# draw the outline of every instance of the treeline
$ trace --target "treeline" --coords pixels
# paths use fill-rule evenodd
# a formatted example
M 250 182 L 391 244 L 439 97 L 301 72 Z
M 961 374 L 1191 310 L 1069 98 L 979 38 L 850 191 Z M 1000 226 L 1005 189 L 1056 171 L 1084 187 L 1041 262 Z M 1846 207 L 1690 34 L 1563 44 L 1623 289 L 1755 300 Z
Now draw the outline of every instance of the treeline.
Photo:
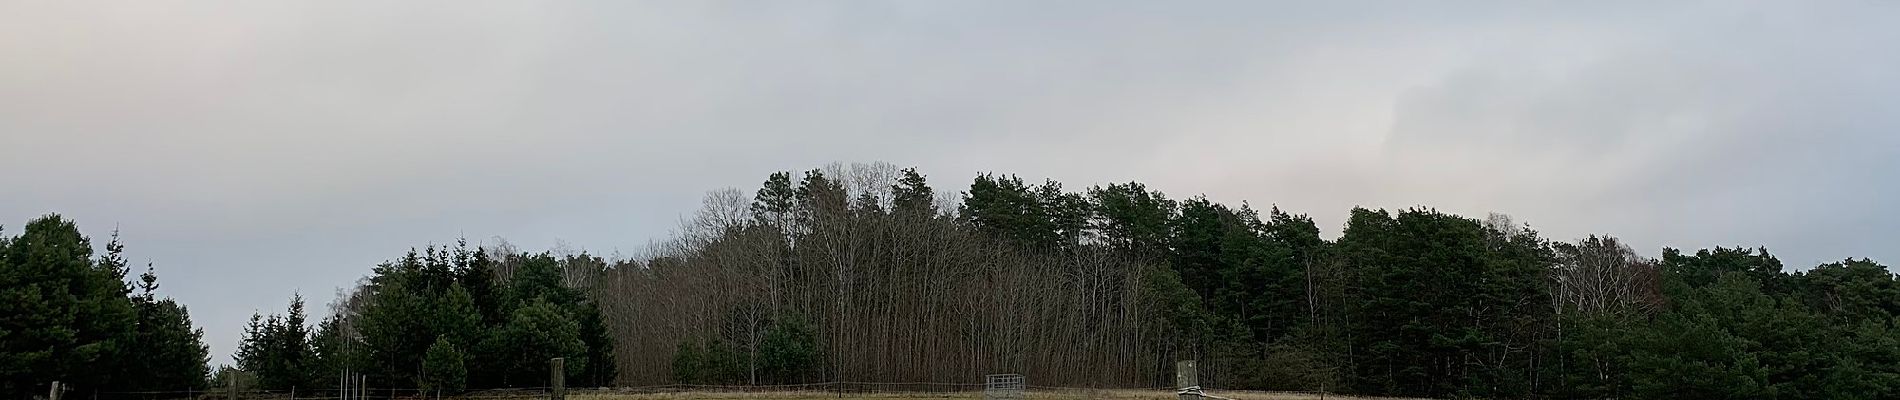
M 267 390 L 332 390 L 344 374 L 364 374 L 373 387 L 420 388 L 450 394 L 472 388 L 545 386 L 549 358 L 565 357 L 570 386 L 832 382 L 974 382 L 991 373 L 1024 373 L 1036 386 L 1151 387 L 1171 385 L 1174 360 L 1200 359 L 1202 385 L 1219 389 L 1319 390 L 1370 395 L 1502 398 L 1900 398 L 1900 287 L 1885 267 L 1861 258 L 1790 272 L 1764 249 L 1663 250 L 1660 258 L 1648 258 L 1606 235 L 1559 242 L 1499 214 L 1481 220 L 1424 209 L 1352 210 L 1340 237 L 1326 241 L 1311 218 L 1272 207 L 1230 206 L 1199 197 L 1177 199 L 1133 182 L 1069 190 L 1053 180 L 1032 184 L 1012 175 L 982 174 L 953 191 L 935 189 L 919 171 L 878 164 L 770 174 L 757 190 L 715 190 L 674 237 L 631 259 L 558 252 L 526 253 L 507 245 L 427 247 L 378 266 L 312 323 L 297 296 L 284 313 L 253 318 L 234 360 L 214 381 Z M 7 395 L 24 398 L 58 378 L 86 391 L 203 389 L 205 352 L 182 307 L 153 295 L 154 275 L 128 287 L 117 241 L 98 257 L 71 223 L 49 215 L 0 243 L 0 371 Z
M 307 322 L 301 297 L 293 297 L 285 314 L 252 317 L 234 357 L 235 368 L 220 371 L 220 383 L 232 379 L 253 390 L 336 389 L 346 376 L 363 374 L 369 387 L 412 388 L 452 395 L 467 389 L 546 387 L 550 358 L 564 358 L 568 385 L 582 387 L 612 385 L 617 375 L 614 346 L 589 287 L 587 275 L 603 275 L 606 264 L 597 257 L 491 251 L 469 248 L 464 241 L 452 247 L 428 247 L 375 267 L 371 276 L 333 303 L 329 315 L 313 327 Z
M 158 297 L 159 280 L 151 265 L 134 280 L 127 280 L 130 269 L 117 234 L 105 245 L 106 253 L 95 255 L 92 243 L 71 221 L 51 214 L 29 221 L 17 236 L 8 236 L 0 228 L 0 397 L 20 399 L 48 395 L 52 381 L 60 381 L 72 394 L 81 396 L 103 392 L 205 390 L 209 349 L 202 343 L 202 331 L 193 328 L 186 308 L 170 298 Z
M 988 373 L 1021 372 L 1040 385 L 1146 387 L 1171 385 L 1172 360 L 1200 359 L 1204 385 L 1229 389 L 1321 390 L 1376 395 L 1515 398 L 1900 398 L 1899 289 L 1888 269 L 1863 258 L 1788 273 L 1765 249 L 1711 249 L 1688 254 L 1666 248 L 1660 259 L 1645 258 L 1607 235 L 1557 242 L 1500 214 L 1480 220 L 1424 209 L 1352 211 L 1340 238 L 1325 241 L 1311 218 L 1274 209 L 1222 205 L 1200 196 L 1177 200 L 1133 182 L 1070 191 L 1054 180 L 1031 184 L 1011 175 L 982 174 L 957 196 L 937 192 L 918 171 L 876 164 L 772 174 L 756 192 L 716 191 L 676 238 L 639 261 L 616 262 L 597 283 L 626 384 L 694 383 L 743 384 L 812 381 L 971 382 Z

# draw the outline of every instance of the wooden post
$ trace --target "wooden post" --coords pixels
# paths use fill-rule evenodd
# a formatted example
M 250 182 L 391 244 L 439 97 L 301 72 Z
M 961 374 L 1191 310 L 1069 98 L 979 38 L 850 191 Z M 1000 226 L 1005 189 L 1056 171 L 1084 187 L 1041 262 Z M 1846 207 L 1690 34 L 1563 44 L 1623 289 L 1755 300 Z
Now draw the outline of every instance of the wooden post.
M 550 361 L 550 372 L 551 400 L 564 400 L 566 392 L 565 389 L 565 377 L 564 358 L 552 358 Z
M 1177 361 L 1176 387 L 1180 389 L 1179 393 L 1179 400 L 1200 400 L 1201 396 L 1199 395 L 1197 374 L 1194 360 Z
M 61 396 L 61 383 L 58 381 L 53 381 L 51 384 L 48 400 L 60 400 Z

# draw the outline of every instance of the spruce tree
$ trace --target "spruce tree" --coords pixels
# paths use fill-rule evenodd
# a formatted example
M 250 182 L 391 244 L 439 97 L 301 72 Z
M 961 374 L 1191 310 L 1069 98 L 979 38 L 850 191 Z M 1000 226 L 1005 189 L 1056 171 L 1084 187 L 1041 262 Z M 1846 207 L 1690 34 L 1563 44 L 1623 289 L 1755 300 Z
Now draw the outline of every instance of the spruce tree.
M 464 353 L 445 335 L 438 338 L 427 350 L 423 359 L 421 380 L 417 383 L 422 390 L 440 393 L 454 394 L 466 388 L 467 372 Z
M 536 300 L 516 310 L 506 324 L 493 331 L 482 347 L 494 353 L 494 368 L 502 372 L 498 386 L 538 386 L 547 384 L 547 363 L 550 358 L 565 357 L 568 376 L 578 375 L 587 362 L 585 358 L 586 347 L 580 336 L 578 324 L 568 318 L 564 310 L 544 300 Z
M 6 239 L 0 266 L 0 333 L 0 391 L 0 395 L 20 397 L 39 392 L 48 381 L 60 380 L 83 392 L 113 389 L 115 375 L 133 339 L 137 315 L 128 296 L 123 259 L 118 254 L 121 247 L 112 242 L 105 257 L 95 264 L 90 240 L 81 234 L 74 223 L 53 213 L 30 221 L 19 236 Z
M 158 298 L 155 293 L 159 286 L 155 272 L 149 265 L 147 271 L 140 276 L 139 293 L 133 297 L 135 309 L 138 317 L 133 348 L 137 349 L 135 354 L 125 359 L 127 366 L 119 390 L 142 391 L 203 390 L 207 387 L 209 351 L 202 339 L 203 331 L 193 327 L 187 309 L 170 298 Z

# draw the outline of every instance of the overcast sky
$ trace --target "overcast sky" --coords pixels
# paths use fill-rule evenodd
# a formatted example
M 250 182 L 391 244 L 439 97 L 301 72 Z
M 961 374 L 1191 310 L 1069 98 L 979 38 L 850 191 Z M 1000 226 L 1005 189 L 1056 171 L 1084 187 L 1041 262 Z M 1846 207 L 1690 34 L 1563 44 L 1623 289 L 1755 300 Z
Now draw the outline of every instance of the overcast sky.
M 250 313 L 281 311 L 292 292 L 302 292 L 316 310 L 377 263 L 424 244 L 503 237 L 530 251 L 564 245 L 597 253 L 634 253 L 667 234 L 711 188 L 754 188 L 770 171 L 807 169 L 838 161 L 882 161 L 921 168 L 940 190 L 962 190 L 978 171 L 1060 179 L 1071 188 L 1137 179 L 1178 198 L 1196 195 L 1311 214 L 1334 238 L 1350 208 L 1427 206 L 1471 216 L 1505 212 L 1557 239 L 1613 233 L 1652 257 L 1671 247 L 1767 246 L 1795 268 L 1853 256 L 1900 263 L 1900 95 L 1900 2 L 1577 2 L 1573 5 L 1525 6 L 1520 2 L 1242 2 L 974 1 L 574 2 L 508 1 L 112 2 L 0 0 L 0 222 L 14 235 L 26 220 L 53 211 L 75 219 L 98 245 L 117 226 L 135 263 L 156 262 L 164 293 L 187 304 L 221 364 L 225 364 Z

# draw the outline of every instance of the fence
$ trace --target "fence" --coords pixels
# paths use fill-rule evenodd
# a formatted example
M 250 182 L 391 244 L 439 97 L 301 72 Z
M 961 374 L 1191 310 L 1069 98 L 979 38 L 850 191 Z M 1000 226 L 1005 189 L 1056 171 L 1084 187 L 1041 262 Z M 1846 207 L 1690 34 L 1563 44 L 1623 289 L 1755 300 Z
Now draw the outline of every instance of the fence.
M 1195 363 L 1190 360 L 1177 363 L 1176 387 L 1116 389 L 1030 386 L 1024 376 L 1012 374 L 987 375 L 984 383 L 936 383 L 834 382 L 776 385 L 723 386 L 719 385 L 669 385 L 609 388 L 563 388 L 561 375 L 551 376 L 552 387 L 523 387 L 476 390 L 445 394 L 418 389 L 355 387 L 346 392 L 341 390 L 278 391 L 238 390 L 234 386 L 206 391 L 151 392 L 93 392 L 90 400 L 367 400 L 379 399 L 428 400 L 432 399 L 519 400 L 657 400 L 702 399 L 760 400 L 879 399 L 1084 400 L 1200 400 L 1204 398 L 1223 400 L 1273 400 L 1347 398 L 1321 392 L 1218 391 L 1222 395 L 1215 395 L 1198 385 Z M 551 371 L 561 371 L 562 359 L 553 359 Z M 54 393 L 60 393 L 56 382 Z
M 893 383 L 871 382 L 825 382 L 807 384 L 731 386 L 709 385 L 669 385 L 609 388 L 568 388 L 567 400 L 797 400 L 852 399 L 898 400 L 911 399 L 955 399 L 982 400 L 985 394 L 985 383 Z M 294 391 L 226 390 L 150 392 L 105 392 L 67 397 L 63 400 L 228 400 L 234 392 L 238 400 L 339 400 L 337 390 L 300 390 Z M 1178 388 L 1163 387 L 1145 388 L 1087 388 L 1026 385 L 1022 398 L 1026 400 L 1178 400 Z M 437 394 L 413 388 L 367 388 L 367 399 L 431 400 L 438 399 L 499 400 L 547 400 L 553 394 L 550 387 L 519 387 L 473 390 L 450 394 Z M 1315 392 L 1236 391 L 1205 389 L 1209 393 L 1240 400 L 1349 399 L 1370 399 Z

